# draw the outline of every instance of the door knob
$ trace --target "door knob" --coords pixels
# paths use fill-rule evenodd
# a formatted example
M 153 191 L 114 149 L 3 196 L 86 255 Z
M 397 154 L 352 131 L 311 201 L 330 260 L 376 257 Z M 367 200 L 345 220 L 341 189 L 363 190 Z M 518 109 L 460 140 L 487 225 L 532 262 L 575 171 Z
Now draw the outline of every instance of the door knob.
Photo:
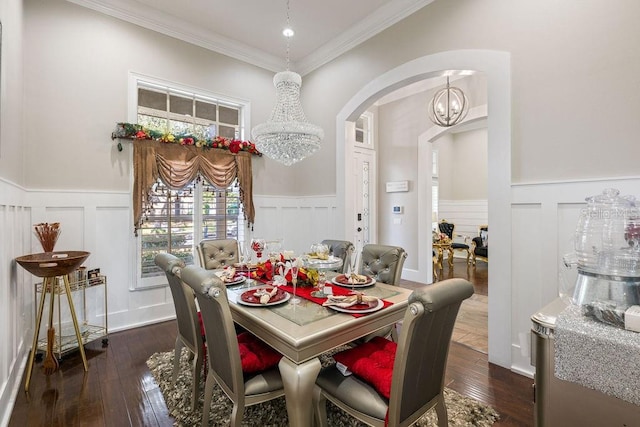
M 361 232 L 362 230 L 361 226 L 360 228 L 359 226 L 357 229 L 358 232 Z

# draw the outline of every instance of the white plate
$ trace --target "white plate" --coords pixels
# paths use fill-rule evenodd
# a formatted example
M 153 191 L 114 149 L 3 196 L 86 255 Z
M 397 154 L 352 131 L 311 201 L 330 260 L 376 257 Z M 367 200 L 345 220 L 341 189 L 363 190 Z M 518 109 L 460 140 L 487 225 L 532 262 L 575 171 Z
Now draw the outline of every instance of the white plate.
M 265 307 L 269 306 L 278 305 L 286 302 L 290 299 L 291 295 L 285 291 L 281 291 L 285 294 L 282 299 L 275 301 L 271 301 L 265 304 L 258 303 L 254 303 L 242 300 L 242 294 L 237 297 L 236 302 L 243 305 L 254 307 Z M 244 292 L 243 294 L 247 292 L 255 292 L 258 288 L 252 289 Z
M 327 307 L 339 312 L 354 314 L 361 314 L 374 312 L 379 310 L 383 308 L 384 304 L 381 299 L 377 299 L 377 304 L 376 306 L 364 309 L 353 309 L 348 307 L 346 308 L 341 307 L 332 305 L 326 306 Z
M 230 286 L 240 284 L 245 282 L 246 281 L 246 277 L 244 276 L 240 276 L 240 277 L 233 281 L 229 282 L 223 282 L 226 286 Z
M 371 282 L 360 284 L 358 284 L 342 283 L 336 280 L 339 276 L 344 276 L 344 274 L 342 274 L 337 276 L 332 279 L 332 283 L 339 286 L 349 288 L 357 288 L 368 287 L 374 285 L 376 282 L 375 278 L 367 276 L 371 281 Z

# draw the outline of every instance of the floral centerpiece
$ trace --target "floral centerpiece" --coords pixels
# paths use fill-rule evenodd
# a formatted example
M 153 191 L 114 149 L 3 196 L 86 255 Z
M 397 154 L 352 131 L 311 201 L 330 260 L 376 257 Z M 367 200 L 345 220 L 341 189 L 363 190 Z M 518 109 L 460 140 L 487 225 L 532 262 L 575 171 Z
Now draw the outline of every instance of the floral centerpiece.
M 292 282 L 292 271 L 290 261 L 285 260 L 284 256 L 281 253 L 279 261 L 275 261 L 275 269 L 274 267 L 274 263 L 271 259 L 258 263 L 255 270 L 251 273 L 253 278 L 259 280 L 274 280 L 274 271 L 276 275 L 283 275 L 288 284 Z M 297 274 L 297 285 L 313 287 L 317 285 L 319 274 L 317 270 L 312 268 L 300 267 Z
M 248 141 L 244 141 L 226 138 L 219 136 L 212 138 L 200 138 L 194 135 L 188 134 L 175 135 L 167 132 L 158 131 L 144 127 L 138 124 L 124 123 L 117 123 L 116 129 L 112 134 L 112 139 L 152 140 L 164 143 L 169 143 L 187 146 L 194 146 L 205 149 L 210 148 L 215 148 L 227 150 L 235 154 L 241 151 L 244 151 L 259 156 L 263 155 L 257 149 L 254 143 Z M 119 142 L 118 149 L 120 152 L 122 148 Z

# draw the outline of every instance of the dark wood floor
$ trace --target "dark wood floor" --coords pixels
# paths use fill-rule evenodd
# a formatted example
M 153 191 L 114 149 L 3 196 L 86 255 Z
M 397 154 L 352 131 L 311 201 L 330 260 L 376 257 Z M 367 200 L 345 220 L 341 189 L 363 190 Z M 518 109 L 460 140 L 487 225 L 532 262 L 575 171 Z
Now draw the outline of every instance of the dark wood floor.
M 22 387 L 18 395 L 9 425 L 22 427 L 41 426 L 171 426 L 172 422 L 160 391 L 146 365 L 146 360 L 155 352 L 172 350 L 176 335 L 176 323 L 171 321 L 111 334 L 108 348 L 102 348 L 99 340 L 86 346 L 89 365 L 88 373 L 84 374 L 80 357 L 76 352 L 63 360 L 60 370 L 48 377 L 42 373 L 41 362 L 35 365 L 29 394 L 25 394 Z M 501 420 L 494 426 L 533 426 L 532 380 L 500 367 L 488 363 L 486 354 L 476 351 L 465 345 L 453 342 L 450 349 L 446 380 L 446 385 L 450 388 L 494 407 L 501 415 Z M 469 275 L 468 279 L 473 282 L 477 293 L 487 292 L 486 265 L 467 270 L 456 263 L 453 275 Z M 402 286 L 411 287 L 418 286 L 408 281 Z

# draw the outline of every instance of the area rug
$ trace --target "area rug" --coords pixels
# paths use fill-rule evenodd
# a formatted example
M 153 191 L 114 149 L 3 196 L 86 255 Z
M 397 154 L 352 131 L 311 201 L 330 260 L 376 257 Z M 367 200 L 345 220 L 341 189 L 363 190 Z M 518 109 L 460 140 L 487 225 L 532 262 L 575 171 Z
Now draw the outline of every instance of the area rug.
M 200 393 L 197 411 L 191 412 L 190 405 L 191 376 L 189 367 L 188 352 L 182 351 L 180 372 L 176 385 L 172 385 L 173 351 L 154 354 L 146 361 L 163 395 L 170 414 L 175 420 L 174 426 L 195 426 L 201 423 L 203 392 Z M 494 409 L 472 399 L 461 395 L 451 389 L 445 389 L 445 397 L 450 426 L 491 426 L 499 417 Z M 284 396 L 266 403 L 250 406 L 245 409 L 243 425 L 250 426 L 288 426 Z M 220 388 L 216 386 L 213 393 L 211 412 L 216 415 L 211 417 L 214 426 L 228 426 L 232 407 L 231 402 Z M 366 426 L 328 402 L 327 406 L 328 426 Z M 437 426 L 437 416 L 434 409 L 417 421 L 416 426 Z M 321 362 L 323 367 L 334 362 L 330 355 L 322 355 Z

